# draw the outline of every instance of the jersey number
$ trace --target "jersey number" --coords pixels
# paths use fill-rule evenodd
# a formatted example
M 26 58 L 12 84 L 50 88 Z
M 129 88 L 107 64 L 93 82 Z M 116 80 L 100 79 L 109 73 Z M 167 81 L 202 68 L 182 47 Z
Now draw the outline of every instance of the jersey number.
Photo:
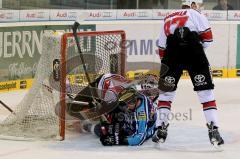
M 189 17 L 187 16 L 181 16 L 183 17 L 178 17 L 174 18 L 171 20 L 167 21 L 164 25 L 164 30 L 167 37 L 170 33 L 170 29 L 171 25 L 176 25 L 176 28 L 181 27 L 183 27 L 187 21 Z

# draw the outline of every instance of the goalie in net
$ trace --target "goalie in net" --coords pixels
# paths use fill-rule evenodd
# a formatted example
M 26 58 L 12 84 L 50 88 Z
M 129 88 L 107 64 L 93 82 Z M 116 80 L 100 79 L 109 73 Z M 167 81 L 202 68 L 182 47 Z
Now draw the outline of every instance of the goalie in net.
M 114 109 L 108 112 L 104 113 L 98 121 L 92 122 L 94 121 L 85 120 L 82 125 L 82 129 L 86 131 L 91 132 L 95 134 L 100 137 L 100 141 L 104 146 L 121 145 L 129 145 L 133 146 L 142 144 L 154 134 L 155 130 L 155 113 L 153 104 L 154 98 L 154 94 L 150 95 L 148 91 L 146 95 L 144 90 L 149 90 L 152 83 L 152 90 L 155 84 L 157 87 L 158 80 L 151 75 L 137 84 L 131 81 L 125 79 L 123 76 L 115 74 L 104 74 L 98 78 L 92 83 L 90 84 L 93 90 L 97 87 L 103 95 L 103 100 L 108 101 L 117 101 Z M 69 103 L 67 109 L 69 114 L 83 121 L 84 112 L 90 109 L 92 104 L 87 105 L 75 104 Z M 86 98 L 86 90 L 82 90 L 73 100 L 78 101 L 92 103 L 92 98 Z M 145 85 L 146 80 L 148 82 Z M 79 112 L 75 111 L 79 109 Z M 85 111 L 81 110 L 85 109 Z
M 42 40 L 42 52 L 35 75 L 31 88 L 20 102 L 16 106 L 11 114 L 7 115 L 5 119 L 0 122 L 0 139 L 25 140 L 64 140 L 65 136 L 65 128 L 69 125 L 65 122 L 66 102 L 66 77 L 71 79 L 71 84 L 76 83 L 80 86 L 80 90 L 87 85 L 86 76 L 83 71 L 83 61 L 79 60 L 80 55 L 76 48 L 76 44 L 72 33 L 68 33 L 45 31 Z M 79 45 L 81 46 L 84 59 L 84 61 L 88 64 L 87 71 L 89 71 L 90 77 L 96 74 L 110 73 L 108 72 L 124 75 L 125 73 L 125 38 L 126 40 L 125 32 L 121 30 L 116 30 L 112 31 L 102 31 L 80 32 L 76 35 L 79 40 Z M 89 113 L 93 114 L 99 112 L 92 109 Z M 77 94 L 80 91 L 76 90 Z

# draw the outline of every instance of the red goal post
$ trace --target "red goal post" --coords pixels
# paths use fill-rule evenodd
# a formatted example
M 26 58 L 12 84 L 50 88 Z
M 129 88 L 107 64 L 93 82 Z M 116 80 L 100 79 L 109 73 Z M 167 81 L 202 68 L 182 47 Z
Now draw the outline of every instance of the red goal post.
M 61 44 L 61 68 L 60 95 L 61 104 L 60 115 L 62 117 L 58 118 L 60 119 L 60 135 L 64 141 L 65 137 L 65 124 L 66 118 L 65 120 L 66 106 L 66 80 L 67 70 L 66 72 L 67 65 L 66 67 L 67 61 L 67 47 L 68 43 L 67 42 L 69 38 L 73 38 L 73 33 L 66 33 L 62 35 Z M 100 31 L 82 32 L 78 32 L 77 35 L 79 37 L 102 37 L 115 36 L 119 36 L 121 39 L 120 43 L 118 43 L 119 47 L 121 48 L 120 51 L 119 53 L 118 51 L 119 56 L 120 70 L 118 73 L 125 77 L 126 52 L 126 35 L 124 31 L 122 30 L 115 30 L 113 31 Z M 111 73 L 109 72 L 102 72 L 105 73 Z M 106 56 L 104 55 L 103 55 L 101 56 Z
M 42 52 L 35 75 L 34 80 L 30 89 L 16 107 L 14 107 L 14 112 L 7 116 L 4 120 L 0 122 L 0 139 L 23 140 L 64 140 L 65 138 L 66 125 L 72 122 L 68 117 L 66 106 L 67 99 L 66 97 L 69 87 L 75 95 L 89 84 L 84 80 L 85 76 L 79 55 L 76 48 L 76 43 L 72 33 L 62 33 L 50 31 L 46 31 L 43 36 L 42 43 Z M 77 33 L 82 49 L 83 56 L 88 64 L 87 70 L 91 76 L 91 81 L 95 79 L 98 76 L 105 73 L 115 73 L 125 76 L 126 50 L 126 36 L 124 31 L 119 30 L 115 31 L 104 31 L 82 32 Z M 72 70 L 68 68 L 73 68 Z

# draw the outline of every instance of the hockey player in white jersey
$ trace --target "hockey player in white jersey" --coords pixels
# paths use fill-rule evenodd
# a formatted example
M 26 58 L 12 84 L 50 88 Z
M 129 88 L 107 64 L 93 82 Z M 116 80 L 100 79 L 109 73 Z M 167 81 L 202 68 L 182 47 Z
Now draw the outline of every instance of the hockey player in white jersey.
M 158 130 L 152 138 L 153 142 L 164 142 L 167 136 L 167 129 L 169 122 L 167 118 L 170 113 L 172 100 L 174 100 L 175 92 L 179 80 L 183 70 L 187 70 L 189 74 L 195 90 L 203 107 L 203 109 L 206 120 L 211 144 L 218 145 L 224 144 L 224 142 L 218 131 L 219 124 L 217 114 L 217 107 L 213 92 L 214 86 L 212 80 L 210 68 L 208 60 L 203 49 L 207 48 L 212 43 L 213 39 L 211 28 L 206 17 L 196 10 L 190 8 L 192 0 L 184 0 L 182 6 L 182 10 L 177 11 L 165 17 L 163 26 L 160 31 L 159 44 L 159 53 L 162 63 L 169 67 L 169 70 L 165 73 L 160 73 L 160 79 L 163 79 L 167 82 L 175 85 L 175 88 L 171 91 L 162 91 L 158 98 L 158 105 L 156 126 Z

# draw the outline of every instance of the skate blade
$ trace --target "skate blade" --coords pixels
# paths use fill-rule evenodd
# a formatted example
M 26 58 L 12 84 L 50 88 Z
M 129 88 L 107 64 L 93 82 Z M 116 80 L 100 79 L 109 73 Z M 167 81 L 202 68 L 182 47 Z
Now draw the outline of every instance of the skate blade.
M 217 140 L 216 139 L 212 139 L 212 141 L 211 141 L 214 149 L 221 152 L 222 151 L 224 150 L 222 146 L 221 145 L 217 145 L 219 144 Z
M 160 143 L 164 143 L 166 141 L 164 139 L 160 139 L 159 142 Z
M 223 147 L 221 145 L 215 144 L 213 146 L 214 150 L 215 150 L 219 152 L 220 152 L 224 151 Z

